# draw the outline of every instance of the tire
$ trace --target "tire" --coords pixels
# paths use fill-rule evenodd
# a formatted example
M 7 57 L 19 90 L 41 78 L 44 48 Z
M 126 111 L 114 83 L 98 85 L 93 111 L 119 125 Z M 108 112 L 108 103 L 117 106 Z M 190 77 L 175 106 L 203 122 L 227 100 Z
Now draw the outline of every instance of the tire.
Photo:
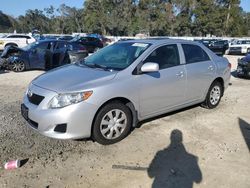
M 15 59 L 12 64 L 11 66 L 11 70 L 15 72 L 21 72 L 25 70 L 25 64 L 23 60 L 19 59 Z
M 120 141 L 126 137 L 129 133 L 131 129 L 132 123 L 132 115 L 130 110 L 127 106 L 122 103 L 118 101 L 114 101 L 114 102 L 109 103 L 100 109 L 95 118 L 92 129 L 92 138 L 97 142 L 100 144 L 105 145 L 113 144 Z
M 206 97 L 205 101 L 200 105 L 203 107 L 209 109 L 213 109 L 213 108 L 217 107 L 220 102 L 221 98 L 223 94 L 223 88 L 221 83 L 217 81 L 213 82 L 209 89 L 207 94 Z

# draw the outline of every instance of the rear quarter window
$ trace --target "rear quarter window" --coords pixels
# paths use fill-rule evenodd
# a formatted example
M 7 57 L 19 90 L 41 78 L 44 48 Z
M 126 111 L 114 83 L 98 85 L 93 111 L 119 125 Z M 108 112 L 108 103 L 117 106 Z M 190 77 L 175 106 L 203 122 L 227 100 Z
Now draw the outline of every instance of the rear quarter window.
M 201 62 L 205 61 L 209 61 L 210 59 L 206 52 L 199 46 L 198 45 L 188 44 L 182 44 L 182 46 L 184 53 L 186 61 L 186 64 Z

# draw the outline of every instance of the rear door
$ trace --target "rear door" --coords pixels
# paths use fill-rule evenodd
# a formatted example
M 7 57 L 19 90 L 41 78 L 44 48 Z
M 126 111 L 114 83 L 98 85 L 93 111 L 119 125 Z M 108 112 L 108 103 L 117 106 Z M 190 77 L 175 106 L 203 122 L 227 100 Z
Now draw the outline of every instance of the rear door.
M 211 84 L 214 78 L 215 74 L 215 69 L 216 69 L 215 65 L 211 60 L 207 53 L 198 45 L 192 44 L 182 44 L 182 48 L 184 53 L 186 63 L 187 79 L 187 91 L 186 95 L 187 99 L 187 102 L 190 102 L 203 99 L 203 98 Z
M 65 41 L 58 41 L 55 46 L 53 53 L 53 67 L 57 67 L 61 65 L 65 64 L 65 60 L 67 57 L 67 42 Z
M 154 62 L 159 64 L 159 72 L 144 73 L 139 76 L 139 86 L 140 92 L 139 96 L 140 104 L 140 116 L 143 117 L 151 116 L 157 114 L 159 114 L 173 107 L 184 103 L 185 101 L 186 80 L 185 65 L 180 63 L 182 62 L 180 58 L 177 44 L 170 44 L 159 47 L 152 52 L 144 61 L 144 63 L 150 62 Z

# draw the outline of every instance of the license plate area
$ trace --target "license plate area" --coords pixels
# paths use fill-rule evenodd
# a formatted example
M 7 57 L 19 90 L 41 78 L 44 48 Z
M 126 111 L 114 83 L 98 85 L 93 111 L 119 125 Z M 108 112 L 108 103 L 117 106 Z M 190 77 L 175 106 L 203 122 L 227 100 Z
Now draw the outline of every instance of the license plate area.
M 23 104 L 21 104 L 21 113 L 24 118 L 24 119 L 28 120 L 29 118 L 28 117 L 29 109 Z

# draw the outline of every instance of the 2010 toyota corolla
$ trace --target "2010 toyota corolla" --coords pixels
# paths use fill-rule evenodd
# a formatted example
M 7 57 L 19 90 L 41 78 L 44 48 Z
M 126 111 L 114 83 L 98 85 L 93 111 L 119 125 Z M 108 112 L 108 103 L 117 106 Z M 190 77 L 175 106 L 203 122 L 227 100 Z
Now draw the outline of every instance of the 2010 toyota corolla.
M 85 61 L 55 69 L 40 76 L 33 80 L 27 89 L 21 109 L 23 117 L 27 120 L 31 127 L 46 136 L 61 139 L 75 139 L 91 137 L 101 144 L 111 144 L 119 141 L 128 135 L 132 127 L 135 127 L 139 121 L 182 108 L 192 105 L 200 103 L 207 108 L 214 108 L 218 105 L 225 90 L 229 85 L 231 64 L 224 58 L 219 57 L 204 46 L 198 43 L 189 41 L 164 39 L 165 40 L 133 40 L 118 42 L 99 51 L 85 59 Z

